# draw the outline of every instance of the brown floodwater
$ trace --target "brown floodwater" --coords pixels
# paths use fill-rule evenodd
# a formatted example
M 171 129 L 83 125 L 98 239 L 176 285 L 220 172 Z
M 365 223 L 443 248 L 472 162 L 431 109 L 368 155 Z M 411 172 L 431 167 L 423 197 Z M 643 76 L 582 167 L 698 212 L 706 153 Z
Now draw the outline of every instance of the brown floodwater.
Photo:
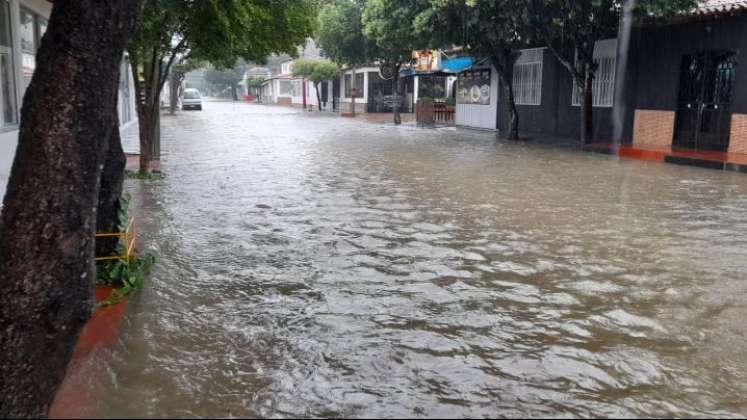
M 117 348 L 100 362 L 106 377 L 95 384 L 95 413 L 105 417 L 540 417 L 743 416 L 747 414 L 747 322 L 747 175 L 619 159 L 558 148 L 496 141 L 494 134 L 452 129 L 431 130 L 368 124 L 341 118 L 312 116 L 282 108 L 207 102 L 205 111 L 164 118 L 164 180 L 128 182 L 143 228 L 143 244 L 157 253 L 159 259 L 145 288 L 130 299 Z

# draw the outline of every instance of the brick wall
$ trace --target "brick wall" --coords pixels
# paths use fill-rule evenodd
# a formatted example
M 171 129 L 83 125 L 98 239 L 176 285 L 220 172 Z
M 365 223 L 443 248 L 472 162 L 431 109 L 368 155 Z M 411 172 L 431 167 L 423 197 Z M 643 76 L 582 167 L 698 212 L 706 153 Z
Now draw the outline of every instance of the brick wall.
M 635 147 L 668 148 L 672 146 L 674 131 L 675 111 L 645 110 L 636 110 L 634 120 L 633 144 Z
M 729 152 L 732 153 L 747 154 L 747 114 L 733 114 L 732 119 L 730 135 L 730 141 Z

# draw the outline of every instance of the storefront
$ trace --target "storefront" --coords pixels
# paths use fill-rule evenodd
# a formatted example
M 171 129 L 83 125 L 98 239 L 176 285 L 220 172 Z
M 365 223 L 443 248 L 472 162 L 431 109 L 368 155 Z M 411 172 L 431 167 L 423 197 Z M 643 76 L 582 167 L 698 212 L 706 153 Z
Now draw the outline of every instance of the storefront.
M 493 130 L 497 130 L 497 114 L 499 97 L 498 93 L 499 85 L 498 76 L 496 70 L 487 66 L 477 66 L 459 73 L 456 90 L 456 126 Z

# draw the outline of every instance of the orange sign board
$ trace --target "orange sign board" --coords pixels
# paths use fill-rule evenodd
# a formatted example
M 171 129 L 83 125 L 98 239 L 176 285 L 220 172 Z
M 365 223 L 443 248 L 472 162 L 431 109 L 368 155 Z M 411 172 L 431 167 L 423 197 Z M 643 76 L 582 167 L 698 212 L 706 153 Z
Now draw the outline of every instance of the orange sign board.
M 412 56 L 413 70 L 420 72 L 428 72 L 440 70 L 440 54 L 438 50 L 420 50 L 418 51 L 413 51 Z

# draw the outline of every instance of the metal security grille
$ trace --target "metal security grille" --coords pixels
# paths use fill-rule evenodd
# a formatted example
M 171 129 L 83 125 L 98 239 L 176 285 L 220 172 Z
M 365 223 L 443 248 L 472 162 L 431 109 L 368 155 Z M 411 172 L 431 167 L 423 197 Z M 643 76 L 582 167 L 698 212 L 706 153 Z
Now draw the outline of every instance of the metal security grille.
M 543 60 L 544 48 L 522 50 L 514 65 L 513 80 L 513 90 L 516 105 L 541 105 L 542 82 L 543 68 Z
M 733 87 L 736 75 L 737 61 L 737 53 L 725 51 L 712 51 L 683 56 L 680 74 L 680 82 L 673 145 L 677 147 L 703 150 L 724 151 L 728 150 L 731 118 L 731 103 Z
M 594 53 L 594 61 L 597 67 L 592 87 L 592 102 L 594 107 L 612 107 L 614 103 L 615 73 L 616 71 L 616 40 L 607 40 L 596 42 Z M 580 106 L 580 90 L 574 79 L 574 87 L 572 95 L 572 104 L 575 106 Z

